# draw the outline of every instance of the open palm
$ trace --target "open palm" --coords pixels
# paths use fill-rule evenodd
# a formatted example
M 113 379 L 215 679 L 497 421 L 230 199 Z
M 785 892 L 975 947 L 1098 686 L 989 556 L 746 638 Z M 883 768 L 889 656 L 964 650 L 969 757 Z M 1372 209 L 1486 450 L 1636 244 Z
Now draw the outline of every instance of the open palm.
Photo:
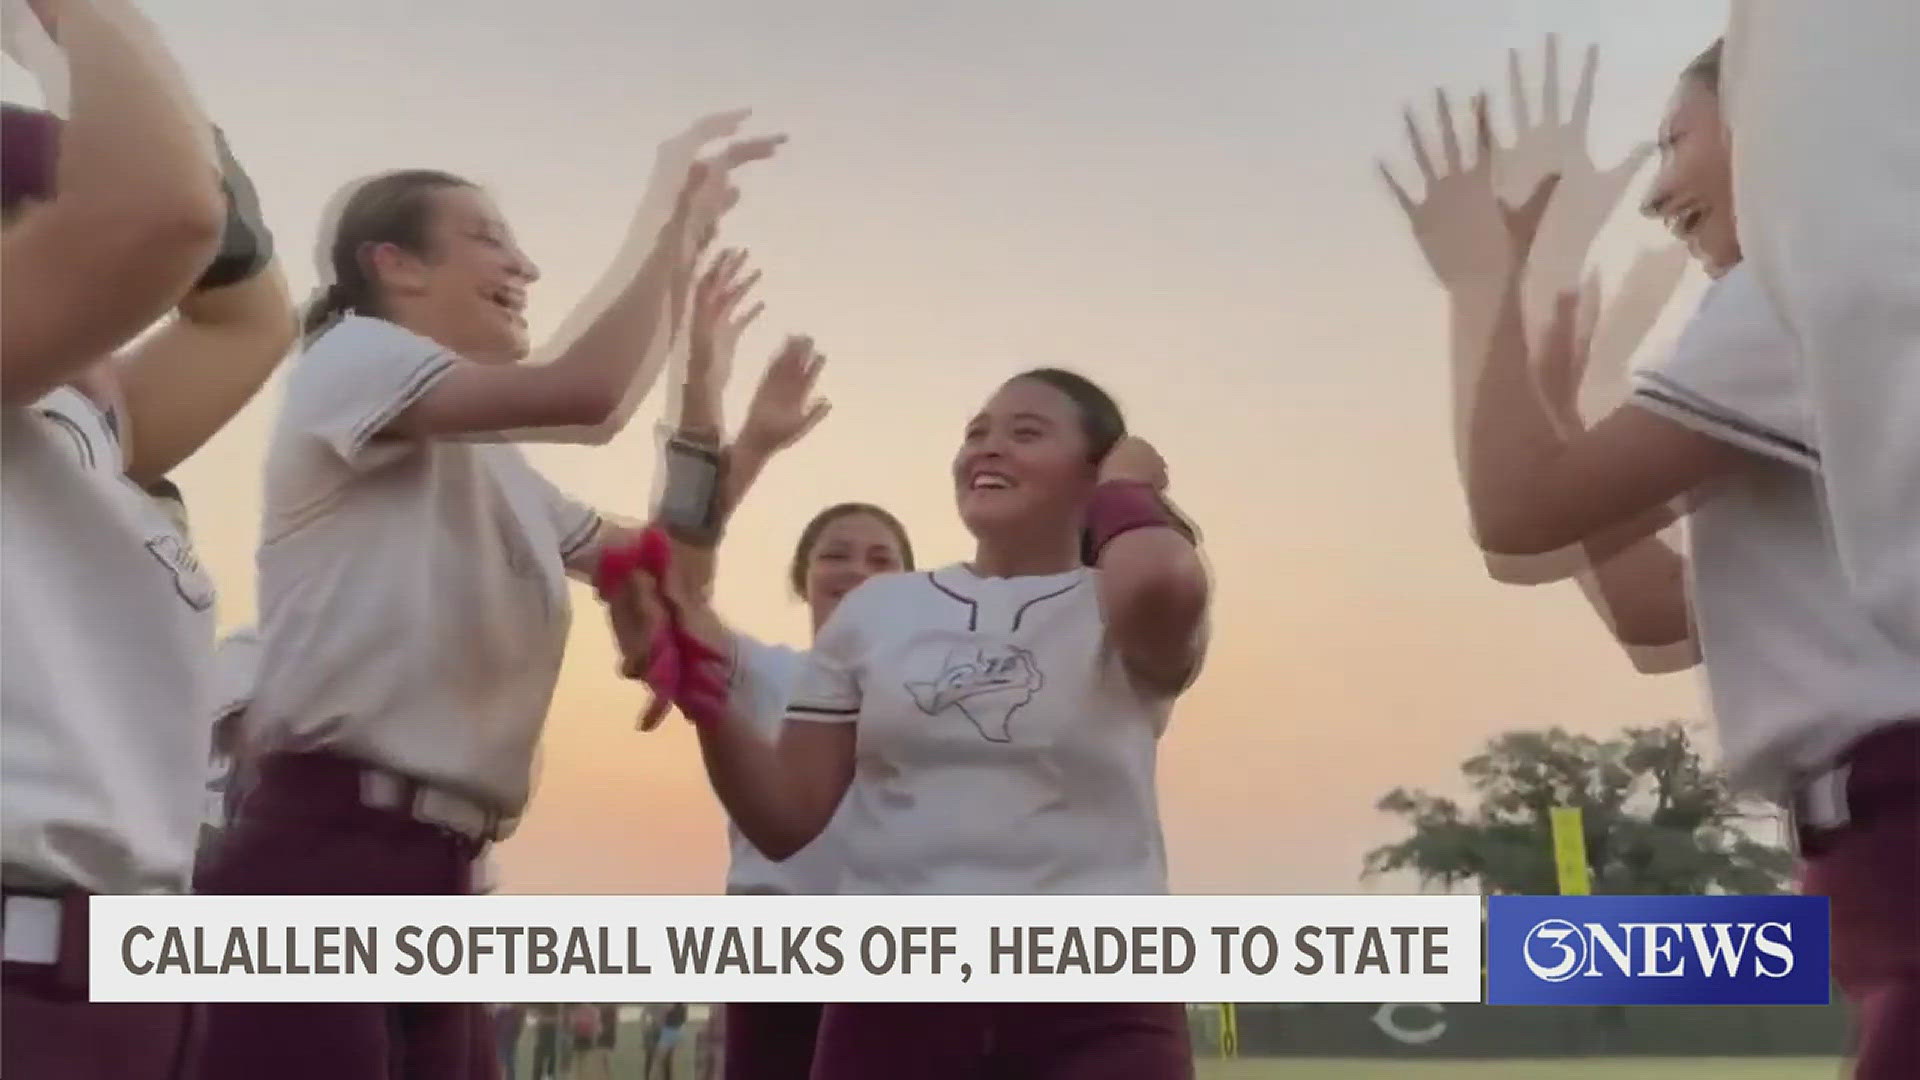
M 813 394 L 826 358 L 816 351 L 811 339 L 801 336 L 788 338 L 770 363 L 755 393 L 739 438 L 740 443 L 762 453 L 771 453 L 786 449 L 810 432 L 825 416 L 830 408 L 829 403 Z
M 1514 130 L 1513 142 L 1495 152 L 1494 183 L 1502 198 L 1521 200 L 1548 174 L 1562 177 L 1534 245 L 1526 284 L 1528 326 L 1541 327 L 1558 293 L 1577 287 L 1591 246 L 1621 201 L 1628 185 L 1653 152 L 1652 143 L 1641 143 L 1615 166 L 1602 170 L 1593 159 L 1588 143 L 1598 61 L 1598 47 L 1589 47 L 1571 108 L 1562 113 L 1557 36 L 1547 37 L 1543 78 L 1537 101 L 1528 94 L 1518 50 L 1511 52 L 1509 77 Z
M 1443 285 L 1450 290 L 1500 285 L 1512 266 L 1505 222 L 1494 182 L 1491 135 L 1486 122 L 1484 98 L 1475 100 L 1476 133 L 1474 161 L 1466 162 L 1445 90 L 1436 91 L 1438 129 L 1444 171 L 1437 170 L 1419 125 L 1410 108 L 1404 113 L 1412 155 L 1425 184 L 1424 197 L 1416 202 L 1383 162 L 1378 168 L 1409 221 L 1428 264 Z

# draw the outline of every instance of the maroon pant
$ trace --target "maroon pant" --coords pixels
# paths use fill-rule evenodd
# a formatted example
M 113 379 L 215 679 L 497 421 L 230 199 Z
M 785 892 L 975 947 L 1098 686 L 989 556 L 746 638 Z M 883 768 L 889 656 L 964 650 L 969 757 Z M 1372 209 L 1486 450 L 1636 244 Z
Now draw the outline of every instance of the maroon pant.
M 1850 769 L 1847 786 L 1848 825 L 1829 832 L 1803 833 L 1804 892 L 1830 898 L 1832 966 L 1837 980 L 1854 1009 L 1858 1039 L 1855 1080 L 1909 1080 L 1920 1075 L 1920 720 L 1887 727 L 1856 744 L 1845 757 Z
M 820 1004 L 790 1003 L 727 1004 L 724 1019 L 724 1080 L 810 1080 L 823 1008 Z
M 1184 1005 L 1175 1004 L 896 1004 L 837 1004 L 824 1006 L 811 1080 L 1038 1080 L 1191 1080 L 1195 1073 Z
M 323 755 L 282 755 L 265 760 L 234 821 L 204 864 L 196 890 L 217 895 L 456 895 L 471 892 L 476 842 L 401 814 L 366 807 L 360 802 L 358 766 Z M 199 1078 L 209 1080 L 495 1080 L 500 1068 L 492 1031 L 483 1007 L 476 1004 L 376 1004 L 270 1003 L 207 1006 Z
M 46 965 L 8 962 L 0 966 L 4 997 L 0 1010 L 0 1075 L 10 1080 L 189 1080 L 193 1040 L 201 1006 L 166 1003 L 95 1003 L 88 1001 L 86 895 L 75 893 L 62 898 L 62 939 L 57 963 Z

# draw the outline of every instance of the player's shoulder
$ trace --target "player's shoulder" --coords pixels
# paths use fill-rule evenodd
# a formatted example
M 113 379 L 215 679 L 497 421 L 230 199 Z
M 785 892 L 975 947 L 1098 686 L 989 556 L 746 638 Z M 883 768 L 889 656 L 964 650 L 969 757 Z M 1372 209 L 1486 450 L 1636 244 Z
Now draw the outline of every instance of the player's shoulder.
M 329 327 L 302 348 L 289 366 L 287 386 L 290 403 L 311 394 L 343 394 L 385 391 L 380 375 L 407 376 L 423 368 L 439 368 L 456 358 L 448 349 L 433 340 L 385 319 L 351 315 Z
M 1703 366 L 1711 369 L 1732 366 L 1743 369 L 1793 366 L 1798 360 L 1797 344 L 1755 271 L 1744 261 L 1731 269 L 1710 285 L 1669 355 L 1667 364 L 1684 370 Z
M 850 606 L 853 610 L 874 613 L 886 610 L 894 610 L 922 603 L 933 588 L 930 575 L 927 571 L 898 571 L 872 576 L 848 593 L 842 601 L 842 606 Z
M 735 631 L 734 640 L 741 668 L 758 677 L 777 682 L 787 680 L 805 660 L 805 651 L 785 644 L 764 641 L 751 635 Z
M 28 415 L 17 420 L 10 417 L 8 423 L 23 422 L 46 424 L 70 440 L 81 463 L 85 469 L 117 473 L 121 467 L 121 451 L 119 417 L 110 397 L 90 385 L 70 384 L 57 387 L 33 403 L 27 410 Z

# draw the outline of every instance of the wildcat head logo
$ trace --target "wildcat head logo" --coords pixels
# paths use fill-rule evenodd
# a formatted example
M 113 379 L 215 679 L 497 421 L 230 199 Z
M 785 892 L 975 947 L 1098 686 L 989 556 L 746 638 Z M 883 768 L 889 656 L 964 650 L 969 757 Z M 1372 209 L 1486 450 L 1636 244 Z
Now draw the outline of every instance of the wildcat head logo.
M 1011 645 L 962 646 L 949 652 L 938 675 L 930 681 L 906 683 L 906 687 L 921 711 L 936 717 L 951 709 L 960 712 L 989 742 L 1011 742 L 1010 723 L 1013 714 L 1032 700 L 1045 682 L 1031 652 Z

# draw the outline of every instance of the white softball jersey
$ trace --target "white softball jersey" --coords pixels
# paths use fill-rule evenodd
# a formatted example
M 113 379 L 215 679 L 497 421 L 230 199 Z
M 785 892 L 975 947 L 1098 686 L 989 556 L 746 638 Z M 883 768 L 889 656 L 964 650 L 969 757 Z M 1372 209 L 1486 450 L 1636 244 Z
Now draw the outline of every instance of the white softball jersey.
M 1634 404 L 1761 456 L 1758 467 L 1717 482 L 1700 494 L 1689 516 L 1690 584 L 1705 682 L 1731 778 L 1746 789 L 1785 798 L 1794 776 L 1827 767 L 1850 743 L 1886 723 L 1920 715 L 1920 658 L 1904 651 L 1879 626 L 1844 576 L 1823 505 L 1811 408 L 1796 345 L 1750 268 L 1744 263 L 1713 283 L 1671 354 L 1635 377 Z
M 0 737 L 0 826 L 9 887 L 74 887 L 99 893 L 184 892 L 190 880 L 209 745 L 215 590 L 189 545 L 158 504 L 127 478 L 116 418 L 79 391 L 63 387 L 29 407 L 9 408 L 0 419 L 0 622 L 6 657 L 0 679 L 4 733 Z
M 589 574 L 603 520 L 596 512 L 564 495 L 530 466 L 516 446 L 501 441 L 382 439 L 381 431 L 461 361 L 437 344 L 387 321 L 355 316 L 328 330 L 293 362 L 268 453 L 259 571 L 261 655 L 259 684 L 248 713 L 248 732 L 260 750 L 336 752 L 451 790 L 508 816 L 521 812 L 528 798 L 535 752 L 558 677 L 571 617 L 568 576 Z
M 223 637 L 216 649 L 213 666 L 214 705 L 212 719 L 216 729 L 223 724 L 242 724 L 257 684 L 261 646 L 258 635 L 250 628 L 243 628 Z M 232 754 L 216 745 L 212 751 L 207 776 L 203 824 L 214 829 L 224 828 L 228 821 L 228 788 L 235 780 L 236 761 Z
M 1158 740 L 1169 720 L 1172 698 L 1142 693 L 1108 640 L 1095 568 L 1045 576 L 986 578 L 956 564 L 936 571 L 875 577 L 848 595 L 817 639 L 788 713 L 791 722 L 857 723 L 857 773 L 840 809 L 838 836 L 846 866 L 839 891 L 851 894 L 1151 894 L 1167 891 L 1166 859 L 1155 784 Z
M 838 815 L 822 834 L 800 851 L 779 863 L 769 859 L 750 843 L 730 820 L 728 826 L 730 861 L 725 890 L 730 894 L 818 895 L 838 892 L 844 861 L 839 848 Z M 790 647 L 765 643 L 736 632 L 736 675 L 730 698 L 733 715 L 750 720 L 758 732 L 770 743 L 778 742 L 789 704 L 804 667 L 806 654 Z

